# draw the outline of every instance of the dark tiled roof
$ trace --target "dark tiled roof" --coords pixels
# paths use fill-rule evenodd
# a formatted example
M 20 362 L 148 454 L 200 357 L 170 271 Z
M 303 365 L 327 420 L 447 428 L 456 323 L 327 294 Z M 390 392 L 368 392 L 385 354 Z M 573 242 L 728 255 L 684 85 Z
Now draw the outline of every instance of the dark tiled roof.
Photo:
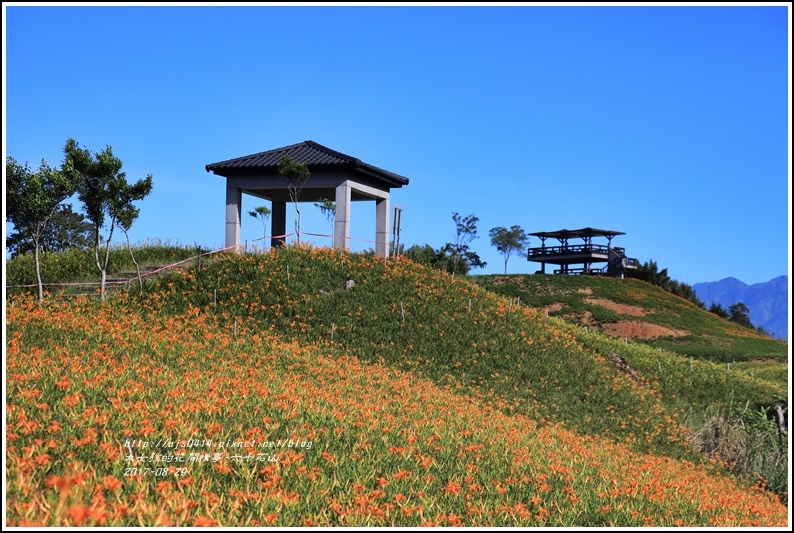
M 261 170 L 275 171 L 283 156 L 287 155 L 296 162 L 307 164 L 311 173 L 321 169 L 334 170 L 354 170 L 370 177 L 384 181 L 392 187 L 400 187 L 408 184 L 409 180 L 402 176 L 363 162 L 357 158 L 332 150 L 313 141 L 308 140 L 301 143 L 206 165 L 205 170 L 223 176 L 231 174 Z
M 541 237 L 562 239 L 575 238 L 590 238 L 599 236 L 612 237 L 619 235 L 623 235 L 626 233 L 617 231 L 597 229 L 588 227 L 575 230 L 569 230 L 565 229 L 549 232 L 541 232 L 531 233 L 528 235 Z

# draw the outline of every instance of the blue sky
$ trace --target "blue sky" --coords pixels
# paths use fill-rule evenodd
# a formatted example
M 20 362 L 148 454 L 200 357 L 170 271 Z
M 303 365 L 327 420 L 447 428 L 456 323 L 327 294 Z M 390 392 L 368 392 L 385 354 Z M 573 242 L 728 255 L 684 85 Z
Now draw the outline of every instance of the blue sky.
M 653 259 L 675 279 L 691 284 L 733 276 L 751 285 L 790 273 L 791 212 L 790 95 L 790 9 L 788 4 L 695 6 L 384 6 L 54 6 L 4 3 L 4 153 L 35 168 L 42 159 L 59 166 L 68 136 L 95 152 L 111 145 L 131 182 L 152 173 L 155 190 L 139 204 L 141 215 L 129 234 L 134 242 L 153 239 L 218 248 L 224 244 L 225 179 L 204 170 L 210 163 L 310 140 L 409 178 L 409 186 L 392 191 L 392 202 L 403 206 L 402 243 L 440 246 L 454 239 L 453 212 L 479 216 L 478 235 L 471 246 L 489 266 L 473 273 L 501 273 L 505 265 L 487 236 L 491 227 L 519 225 L 529 233 L 587 226 L 626 232 L 612 242 L 642 262 Z M 374 240 L 374 202 L 354 203 L 350 236 Z M 303 206 L 303 232 L 328 233 L 330 227 L 317 208 Z M 241 237 L 250 241 L 262 237 L 262 224 L 244 213 Z M 532 273 L 539 265 L 515 255 L 509 261 L 510 273 Z M 244 195 L 243 213 L 268 202 Z M 369 246 L 354 242 L 354 251 Z

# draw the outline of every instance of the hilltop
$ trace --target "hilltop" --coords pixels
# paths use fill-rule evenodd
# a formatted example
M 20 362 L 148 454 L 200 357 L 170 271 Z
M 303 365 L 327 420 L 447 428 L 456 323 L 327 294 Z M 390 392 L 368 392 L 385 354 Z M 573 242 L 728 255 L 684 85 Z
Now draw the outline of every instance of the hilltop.
M 8 310 L 8 511 L 12 524 L 81 525 L 494 525 L 785 525 L 786 509 L 761 487 L 781 483 L 769 472 L 736 478 L 715 458 L 708 459 L 698 451 L 691 424 L 714 406 L 741 405 L 746 411 L 771 405 L 788 392 L 774 374 L 763 376 L 704 357 L 696 360 L 667 348 L 617 340 L 526 304 L 486 291 L 465 278 L 451 276 L 399 259 L 291 246 L 265 254 L 225 255 L 152 279 L 141 291 L 133 287 L 104 303 L 83 299 L 39 305 L 17 296 Z M 160 479 L 134 462 L 135 471 L 125 476 L 126 438 L 142 441 L 301 442 L 268 465 L 236 463 L 214 448 L 219 461 L 166 472 Z M 168 509 L 158 511 L 163 495 Z
M 526 305 L 546 309 L 549 314 L 602 332 L 613 337 L 671 350 L 683 355 L 725 363 L 768 360 L 783 363 L 787 362 L 788 342 L 774 339 L 703 310 L 689 301 L 671 294 L 658 287 L 636 279 L 620 279 L 604 277 L 548 275 L 504 275 L 470 276 L 473 283 L 509 298 L 518 298 Z

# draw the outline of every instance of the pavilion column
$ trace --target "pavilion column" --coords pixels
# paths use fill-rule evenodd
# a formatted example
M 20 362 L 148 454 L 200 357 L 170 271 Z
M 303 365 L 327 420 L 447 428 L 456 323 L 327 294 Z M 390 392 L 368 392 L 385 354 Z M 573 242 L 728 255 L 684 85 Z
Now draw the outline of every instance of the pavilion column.
M 376 199 L 376 253 L 384 257 L 389 257 L 389 197 Z
M 349 181 L 345 181 L 336 187 L 335 207 L 335 215 L 334 249 L 347 249 L 350 232 L 351 193 L 352 192 Z
M 286 234 L 286 214 L 287 210 L 285 201 L 281 201 L 271 200 L 271 248 L 285 245 L 286 237 L 282 237 Z
M 225 238 L 225 247 L 237 246 L 240 244 L 241 230 L 241 215 L 242 193 L 241 189 L 227 186 L 226 193 L 226 215 Z

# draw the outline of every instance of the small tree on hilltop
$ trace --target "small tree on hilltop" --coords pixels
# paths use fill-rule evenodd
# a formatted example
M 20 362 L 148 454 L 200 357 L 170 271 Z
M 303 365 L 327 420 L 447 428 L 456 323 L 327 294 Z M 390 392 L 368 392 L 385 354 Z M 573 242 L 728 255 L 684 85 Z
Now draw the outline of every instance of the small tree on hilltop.
M 478 238 L 477 233 L 477 223 L 480 219 L 472 214 L 462 218 L 457 212 L 453 212 L 452 218 L 456 226 L 456 234 L 454 243 L 447 243 L 440 251 L 440 256 L 446 256 L 443 261 L 446 265 L 445 271 L 454 274 L 467 274 L 471 268 L 482 268 L 486 266 L 486 262 L 481 261 L 477 253 L 470 250 L 469 245 L 474 239 Z
M 749 318 L 749 308 L 742 302 L 738 302 L 728 307 L 728 311 L 730 315 L 729 320 L 747 328 L 755 329 Z
M 437 253 L 429 244 L 421 245 L 416 245 L 416 244 L 400 253 L 405 257 L 416 263 L 430 267 L 436 267 Z
M 334 242 L 335 234 L 335 217 L 336 207 L 335 203 L 329 199 L 325 198 L 320 198 L 318 202 L 314 203 L 314 206 L 317 207 L 328 222 L 331 228 L 332 243 Z
M 716 303 L 712 303 L 709 309 L 709 313 L 710 312 L 728 320 L 730 316 L 727 310 L 720 304 Z
M 263 247 L 266 246 L 267 224 L 269 218 L 271 214 L 271 210 L 265 206 L 257 206 L 253 211 L 249 211 L 249 215 L 259 220 L 263 225 Z
M 297 241 L 300 242 L 300 225 L 301 215 L 298 204 L 300 193 L 310 177 L 310 173 L 306 163 L 297 163 L 285 154 L 282 158 L 278 166 L 278 172 L 286 180 L 289 194 L 298 215 L 295 222 L 295 226 L 297 237 Z
M 495 227 L 490 230 L 489 235 L 491 238 L 491 244 L 497 248 L 497 251 L 503 255 L 505 259 L 505 274 L 507 274 L 507 269 L 508 261 L 511 255 L 516 252 L 521 252 L 528 245 L 529 239 L 524 230 L 517 225 L 513 225 L 509 231 L 503 227 Z
M 117 224 L 125 236 L 128 250 L 135 266 L 140 289 L 143 289 L 142 279 L 139 265 L 136 260 L 130 243 L 129 232 L 133 223 L 138 217 L 140 213 L 140 209 L 132 204 L 133 200 L 141 199 L 150 193 L 152 186 L 151 175 L 147 180 L 143 180 L 131 186 L 123 187 L 114 203 L 114 207 Z
M 48 166 L 43 160 L 37 172 L 32 172 L 28 165 L 22 166 L 11 157 L 7 157 L 6 166 L 6 185 L 7 197 L 13 200 L 6 203 L 6 219 L 22 234 L 28 236 L 33 249 L 39 301 L 43 301 L 43 285 L 41 277 L 39 252 L 42 237 L 51 218 L 56 214 L 59 204 L 75 193 L 75 182 L 70 176 Z
M 126 231 L 138 215 L 137 208 L 132 208 L 132 202 L 141 200 L 151 192 L 153 180 L 151 174 L 131 185 L 126 180 L 126 174 L 121 171 L 122 161 L 114 156 L 110 146 L 92 156 L 89 150 L 80 147 L 74 139 L 69 138 L 64 149 L 66 157 L 62 170 L 77 183 L 78 196 L 83 205 L 88 219 L 93 226 L 95 263 L 100 273 L 100 297 L 104 301 L 106 294 L 105 290 L 111 243 L 114 229 L 121 223 Z M 103 228 L 108 232 L 105 242 L 104 259 L 100 259 Z

